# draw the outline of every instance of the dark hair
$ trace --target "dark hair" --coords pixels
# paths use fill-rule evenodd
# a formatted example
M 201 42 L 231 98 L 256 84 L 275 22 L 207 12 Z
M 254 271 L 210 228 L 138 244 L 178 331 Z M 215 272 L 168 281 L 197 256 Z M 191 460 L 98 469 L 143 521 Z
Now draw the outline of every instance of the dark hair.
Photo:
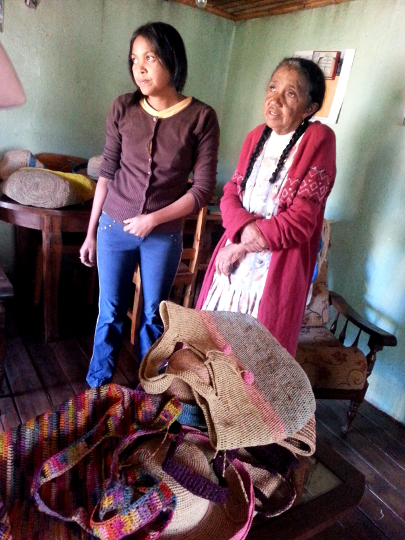
M 317 64 L 310 60 L 292 57 L 283 59 L 278 65 L 274 71 L 272 77 L 277 70 L 282 67 L 288 66 L 296 70 L 305 80 L 307 87 L 309 105 L 314 104 L 318 104 L 318 111 L 321 107 L 324 99 L 326 89 L 324 76 L 322 71 Z M 312 114 L 303 120 L 294 133 L 292 137 L 282 153 L 275 169 L 269 181 L 272 184 L 276 182 L 277 177 L 287 158 L 292 148 L 309 126 L 309 121 L 312 116 Z M 244 179 L 241 184 L 241 189 L 243 190 L 252 171 L 254 165 L 272 131 L 271 127 L 265 126 L 261 136 L 250 158 Z
M 322 71 L 316 63 L 308 59 L 292 57 L 293 58 L 286 58 L 280 62 L 276 69 L 273 73 L 272 77 L 279 68 L 287 66 L 295 69 L 304 77 L 308 87 L 308 94 L 312 104 L 318 104 L 318 109 L 320 109 L 324 99 L 326 87 L 324 75 Z
M 186 52 L 184 43 L 178 31 L 171 25 L 161 22 L 149 22 L 136 29 L 131 37 L 128 58 L 128 64 L 131 77 L 136 85 L 132 69 L 133 68 L 132 53 L 133 44 L 137 37 L 141 36 L 149 42 L 153 51 L 157 56 L 162 65 L 170 72 L 170 82 L 175 88 L 177 92 L 181 92 L 184 87 L 186 81 L 188 69 Z M 133 102 L 138 102 L 142 96 L 142 94 L 137 86 L 133 98 Z

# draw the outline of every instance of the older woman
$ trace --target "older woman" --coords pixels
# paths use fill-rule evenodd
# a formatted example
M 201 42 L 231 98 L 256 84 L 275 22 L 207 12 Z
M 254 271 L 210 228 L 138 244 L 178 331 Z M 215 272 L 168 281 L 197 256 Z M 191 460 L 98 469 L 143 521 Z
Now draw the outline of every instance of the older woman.
M 271 78 L 265 98 L 264 109 L 265 122 L 249 133 L 243 145 L 236 170 L 232 178 L 225 186 L 221 206 L 225 233 L 218 245 L 208 268 L 196 309 L 239 311 L 256 317 L 291 354 L 295 354 L 307 296 L 313 274 L 320 242 L 325 205 L 334 183 L 336 172 L 334 131 L 319 122 L 310 122 L 310 118 L 322 105 L 325 92 L 325 83 L 322 71 L 314 62 L 300 58 L 286 58 L 278 65 Z

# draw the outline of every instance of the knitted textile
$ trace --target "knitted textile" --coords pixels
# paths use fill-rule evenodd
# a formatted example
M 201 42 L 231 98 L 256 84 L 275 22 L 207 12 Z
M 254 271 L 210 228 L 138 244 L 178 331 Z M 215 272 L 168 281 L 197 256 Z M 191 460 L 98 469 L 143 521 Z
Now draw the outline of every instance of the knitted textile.
M 60 171 L 54 171 L 46 169 L 43 170 L 56 175 L 68 181 L 80 199 L 81 203 L 93 199 L 96 187 L 96 182 L 84 174 L 64 172 Z
M 199 540 L 203 539 L 216 540 L 243 540 L 249 531 L 253 517 L 254 497 L 251 479 L 243 464 L 236 459 L 224 469 L 223 478 L 217 479 L 212 463 L 215 453 L 209 441 L 208 436 L 196 430 L 186 430 L 185 432 L 165 439 L 161 433 L 140 443 L 130 459 L 130 463 L 145 469 L 150 473 L 163 479 L 176 495 L 177 505 L 171 522 L 160 537 L 166 540 Z
M 89 159 L 87 166 L 87 173 L 89 177 L 93 179 L 98 180 L 98 179 L 100 175 L 100 169 L 103 159 L 103 155 L 97 155 L 99 156 L 94 156 Z
M 169 302 L 161 302 L 160 314 L 164 323 L 165 333 L 151 348 L 145 356 L 140 367 L 140 382 L 145 391 L 152 394 L 160 394 L 166 391 L 177 376 L 191 387 L 195 400 L 203 410 L 211 443 L 217 449 L 232 449 L 270 444 L 292 437 L 309 423 L 315 412 L 315 399 L 307 376 L 294 359 L 255 318 L 240 313 L 199 311 L 184 308 Z M 179 343 L 185 345 L 205 367 L 209 376 L 210 384 L 205 384 L 195 371 L 184 369 L 180 371 L 169 370 L 170 357 Z M 159 375 L 158 370 L 164 359 L 169 359 L 169 365 L 165 373 Z
M 9 176 L 1 185 L 1 190 L 10 198 L 22 204 L 46 208 L 58 208 L 84 202 L 93 198 L 95 191 L 96 183 L 92 180 L 81 174 L 66 173 L 44 169 L 26 168 L 22 168 Z
M 294 436 L 286 438 L 285 440 L 279 442 L 280 445 L 288 449 L 295 454 L 300 455 L 306 456 L 310 456 L 315 453 L 316 447 L 316 427 L 315 416 L 313 415 L 305 426 L 294 435 Z
M 0 162 L 0 180 L 6 180 L 10 175 L 18 170 L 23 167 L 28 167 L 43 168 L 44 166 L 30 151 L 26 150 L 10 150 L 4 154 L 3 158 Z
M 70 182 L 59 176 L 53 172 L 33 168 L 19 170 L 10 175 L 1 185 L 1 189 L 4 194 L 23 205 L 28 205 L 45 208 L 57 208 L 80 203 L 81 199 Z
M 182 411 L 176 397 L 167 403 L 161 396 L 146 395 L 140 388 L 132 390 L 111 384 L 95 389 L 91 389 L 71 399 L 57 408 L 0 435 L 0 488 L 6 514 L 0 510 L 0 539 L 24 540 L 37 538 L 43 540 L 90 540 L 96 532 L 99 538 L 115 540 L 128 534 L 128 526 L 139 528 L 148 523 L 148 527 L 143 533 L 143 538 L 157 538 L 170 521 L 175 504 L 171 491 L 150 475 L 138 473 L 124 485 L 111 481 L 111 466 L 116 448 L 133 432 L 166 430 Z M 90 518 L 100 500 L 101 509 L 97 525 L 91 529 Z M 118 518 L 112 522 L 101 517 L 115 508 Z M 147 505 L 149 512 L 142 510 Z
M 262 447 L 256 447 L 259 453 L 255 454 L 254 449 L 240 449 L 237 454 L 237 458 L 241 461 L 248 472 L 251 478 L 254 487 L 255 499 L 255 511 L 265 517 L 274 517 L 284 512 L 290 508 L 296 499 L 296 493 L 294 485 L 292 483 L 292 472 L 298 467 L 299 463 L 293 454 L 275 444 Z M 285 452 L 281 459 L 277 459 L 280 450 Z

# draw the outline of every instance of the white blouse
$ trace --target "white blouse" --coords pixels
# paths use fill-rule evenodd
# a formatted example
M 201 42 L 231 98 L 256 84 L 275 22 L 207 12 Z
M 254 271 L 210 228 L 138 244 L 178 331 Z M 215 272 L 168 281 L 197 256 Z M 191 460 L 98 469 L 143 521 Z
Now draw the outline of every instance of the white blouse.
M 246 313 L 257 318 L 260 300 L 266 280 L 271 258 L 271 251 L 264 250 L 260 252 L 247 253 L 234 263 L 232 273 L 228 276 L 220 275 L 215 272 L 213 281 L 202 309 L 216 311 L 229 311 Z M 278 135 L 273 131 L 264 146 L 263 150 L 257 160 L 247 181 L 243 199 L 243 207 L 251 213 L 269 219 L 277 213 L 280 195 L 287 178 L 287 174 L 301 138 L 297 142 L 291 151 L 274 184 L 269 182 L 283 151 L 289 142 L 293 134 Z M 229 240 L 226 245 L 230 244 Z

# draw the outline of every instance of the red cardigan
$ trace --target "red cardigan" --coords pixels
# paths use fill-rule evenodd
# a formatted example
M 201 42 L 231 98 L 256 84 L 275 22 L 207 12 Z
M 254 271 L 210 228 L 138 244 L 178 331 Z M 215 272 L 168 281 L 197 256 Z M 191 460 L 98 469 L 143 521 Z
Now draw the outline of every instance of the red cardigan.
M 291 355 L 295 355 L 307 297 L 316 261 L 320 241 L 326 201 L 332 189 L 336 174 L 336 149 L 334 132 L 330 128 L 319 122 L 314 122 L 308 127 L 299 145 L 288 173 L 287 181 L 280 197 L 277 215 L 269 219 L 258 219 L 242 207 L 239 192 L 239 187 L 246 171 L 250 157 L 265 126 L 261 124 L 249 133 L 243 145 L 236 170 L 232 178 L 224 187 L 224 194 L 220 203 L 225 232 L 215 250 L 207 271 L 197 303 L 196 309 L 201 309 L 210 288 L 215 271 L 214 263 L 218 250 L 223 247 L 228 239 L 235 244 L 239 242 L 239 233 L 244 226 L 254 221 L 262 233 L 272 253 L 271 261 L 258 312 L 258 319 L 287 350 Z

